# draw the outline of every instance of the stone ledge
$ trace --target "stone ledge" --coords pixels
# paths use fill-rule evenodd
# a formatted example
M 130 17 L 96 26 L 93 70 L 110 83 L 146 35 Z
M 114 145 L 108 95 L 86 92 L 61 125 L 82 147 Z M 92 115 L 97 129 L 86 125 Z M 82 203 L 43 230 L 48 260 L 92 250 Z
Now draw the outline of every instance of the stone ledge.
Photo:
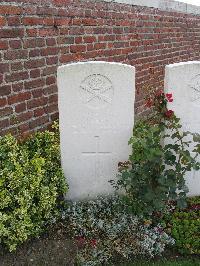
M 102 0 L 106 2 L 117 3 L 132 5 L 143 6 L 160 9 L 160 10 L 165 11 L 170 11 L 183 13 L 187 13 L 196 15 L 200 15 L 200 6 L 193 5 L 185 3 L 172 0 Z

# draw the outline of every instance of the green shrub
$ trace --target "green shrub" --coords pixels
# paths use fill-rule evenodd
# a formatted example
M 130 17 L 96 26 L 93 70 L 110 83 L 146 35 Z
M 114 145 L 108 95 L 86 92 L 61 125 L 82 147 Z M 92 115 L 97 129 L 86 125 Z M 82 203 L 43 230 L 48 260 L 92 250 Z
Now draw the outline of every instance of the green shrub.
M 129 158 L 129 162 L 120 163 L 120 172 L 118 181 L 114 183 L 114 187 L 125 190 L 123 198 L 130 210 L 137 214 L 147 215 L 153 212 L 164 211 L 167 200 L 177 200 L 179 207 L 185 207 L 186 203 L 186 195 L 189 189 L 186 185 L 184 176 L 186 172 L 192 169 L 199 169 L 199 162 L 197 162 L 197 157 L 200 152 L 200 135 L 181 131 L 180 119 L 175 116 L 173 111 L 167 109 L 167 102 L 173 102 L 172 94 L 165 94 L 159 90 L 155 90 L 147 101 L 147 104 L 152 107 L 154 112 L 150 116 L 136 124 L 133 131 L 133 135 L 129 142 L 132 147 L 132 153 Z M 191 140 L 193 140 L 193 154 L 190 150 Z
M 66 191 L 65 179 L 60 164 L 59 138 L 57 132 L 52 132 L 46 131 L 42 133 L 36 133 L 35 135 L 23 142 L 17 141 L 13 136 L 9 135 L 0 138 L 0 243 L 8 247 L 10 251 L 15 250 L 18 244 L 23 243 L 29 236 L 37 236 L 41 231 L 43 226 L 54 217 L 58 214 L 58 207 L 61 202 L 61 197 Z
M 167 232 L 171 233 L 172 236 L 175 240 L 175 244 L 178 250 L 181 254 L 196 254 L 200 255 L 200 197 L 197 197 L 193 198 L 189 198 L 188 201 L 188 208 L 183 210 L 177 209 L 165 217 L 165 221 L 167 225 Z

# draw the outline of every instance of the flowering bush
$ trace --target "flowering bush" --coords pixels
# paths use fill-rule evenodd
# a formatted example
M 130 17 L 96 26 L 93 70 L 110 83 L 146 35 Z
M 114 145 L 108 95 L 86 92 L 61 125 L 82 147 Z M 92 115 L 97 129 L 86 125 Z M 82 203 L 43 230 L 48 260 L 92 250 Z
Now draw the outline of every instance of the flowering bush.
M 118 181 L 116 183 L 112 181 L 113 185 L 118 189 L 124 189 L 126 193 L 123 196 L 124 201 L 129 205 L 129 209 L 136 214 L 141 214 L 146 215 L 156 211 L 164 210 L 166 203 L 169 199 L 178 200 L 178 207 L 185 207 L 186 202 L 185 200 L 188 189 L 185 183 L 184 174 L 194 168 L 195 170 L 199 169 L 199 164 L 197 161 L 197 157 L 200 152 L 200 136 L 197 134 L 192 134 L 188 132 L 183 132 L 181 128 L 180 121 L 175 115 L 173 111 L 167 108 L 167 103 L 173 101 L 171 93 L 166 94 L 161 90 L 154 90 L 146 100 L 146 106 L 151 107 L 153 112 L 145 119 L 136 124 L 133 131 L 133 136 L 129 142 L 133 150 L 128 162 L 120 163 L 120 172 Z M 193 152 L 190 151 L 191 139 L 189 136 L 193 136 Z
M 129 259 L 134 256 L 140 255 L 150 257 L 161 254 L 164 250 L 166 245 L 174 243 L 173 239 L 168 236 L 162 229 L 161 225 L 153 226 L 149 220 L 145 221 L 138 218 L 138 217 L 126 212 L 126 208 L 117 196 L 115 196 L 108 198 L 99 198 L 85 202 L 73 202 L 63 213 L 62 217 L 67 225 L 67 228 L 74 238 L 79 248 L 77 256 L 78 263 L 82 265 L 96 265 L 109 263 L 116 257 Z

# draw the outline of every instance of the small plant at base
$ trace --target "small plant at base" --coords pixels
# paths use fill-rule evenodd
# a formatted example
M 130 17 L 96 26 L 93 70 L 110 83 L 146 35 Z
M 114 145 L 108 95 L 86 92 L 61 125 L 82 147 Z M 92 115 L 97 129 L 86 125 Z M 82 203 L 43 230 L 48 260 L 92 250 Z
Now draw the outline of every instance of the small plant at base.
M 196 157 L 200 154 L 200 135 L 187 132 L 183 132 L 180 123 L 180 119 L 176 117 L 173 111 L 167 108 L 167 102 L 173 102 L 172 94 L 166 94 L 161 90 L 155 90 L 146 101 L 146 105 L 152 108 L 153 113 L 145 119 L 137 123 L 134 128 L 132 137 L 129 142 L 129 145 L 132 145 L 132 153 L 129 158 L 129 162 L 125 164 L 121 163 L 119 178 L 117 182 L 111 181 L 116 188 L 126 190 L 122 197 L 129 207 L 129 210 L 137 214 L 148 215 L 165 209 L 167 200 L 177 200 L 178 206 L 183 208 L 186 204 L 186 196 L 188 189 L 185 183 L 184 174 L 192 169 L 199 170 L 199 164 Z M 190 150 L 192 136 L 194 148 L 192 152 Z
M 175 246 L 181 254 L 193 254 L 200 255 L 200 201 L 200 197 L 196 197 L 192 198 L 187 198 L 188 205 L 186 209 L 181 209 L 181 210 L 177 208 L 171 212 L 167 213 L 169 214 L 164 215 L 163 219 L 166 225 L 166 227 L 165 231 L 171 235 L 175 240 Z
M 174 243 L 173 239 L 165 233 L 160 225 L 153 226 L 151 222 L 144 221 L 132 214 L 126 212 L 125 206 L 117 195 L 110 197 L 100 197 L 95 200 L 91 200 L 86 202 L 72 202 L 69 206 L 63 213 L 62 217 L 67 226 L 68 231 L 74 238 L 79 248 L 77 258 L 79 265 L 99 265 L 111 263 L 116 256 L 120 259 L 124 259 L 128 260 L 136 256 L 154 257 L 156 255 L 161 255 L 166 246 Z

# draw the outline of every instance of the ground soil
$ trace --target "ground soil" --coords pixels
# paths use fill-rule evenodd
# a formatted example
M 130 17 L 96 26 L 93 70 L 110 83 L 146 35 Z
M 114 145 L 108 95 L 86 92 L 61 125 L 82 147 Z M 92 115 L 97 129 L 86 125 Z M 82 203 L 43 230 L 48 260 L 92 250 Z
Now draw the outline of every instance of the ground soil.
M 61 224 L 49 227 L 46 233 L 45 233 L 39 238 L 32 239 L 21 245 L 16 251 L 11 253 L 2 248 L 0 250 L 0 266 L 46 266 L 44 265 L 53 266 L 69 266 L 74 265 L 77 248 L 74 242 L 70 238 L 70 237 L 66 235 Z

